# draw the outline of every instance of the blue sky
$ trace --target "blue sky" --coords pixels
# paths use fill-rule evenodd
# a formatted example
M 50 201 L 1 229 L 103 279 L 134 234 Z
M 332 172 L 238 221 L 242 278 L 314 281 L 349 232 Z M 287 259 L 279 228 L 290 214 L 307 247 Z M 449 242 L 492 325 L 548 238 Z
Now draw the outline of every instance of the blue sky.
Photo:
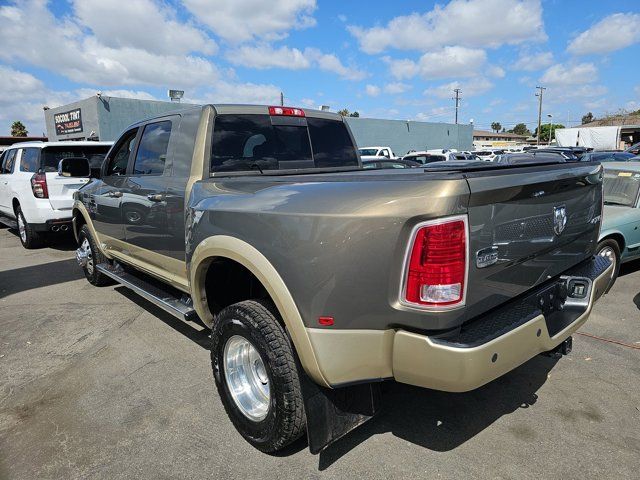
M 460 0 L 428 2 L 289 0 L 275 1 L 253 0 L 56 0 L 0 1 L 0 134 L 7 134 L 12 120 L 22 120 L 33 135 L 44 131 L 42 105 L 56 106 L 101 92 L 114 96 L 165 99 L 167 88 L 185 89 L 185 101 L 208 102 L 278 103 L 280 90 L 285 94 L 286 104 L 305 107 L 328 105 L 335 110 L 347 108 L 368 117 L 453 122 L 453 88 L 463 90 L 459 120 L 488 130 L 494 120 L 509 128 L 520 121 L 534 129 L 537 117 L 536 85 L 546 86 L 543 115 L 552 114 L 559 123 L 575 125 L 588 110 L 598 115 L 623 109 L 640 109 L 640 78 L 638 74 L 640 3 L 636 0 L 603 1 L 575 0 Z

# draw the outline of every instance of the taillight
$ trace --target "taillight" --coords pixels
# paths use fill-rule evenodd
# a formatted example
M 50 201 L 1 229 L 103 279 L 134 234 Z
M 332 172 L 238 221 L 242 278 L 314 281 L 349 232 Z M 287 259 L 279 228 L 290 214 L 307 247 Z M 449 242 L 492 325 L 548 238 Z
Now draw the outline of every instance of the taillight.
M 48 198 L 48 191 L 46 177 L 45 173 L 40 172 L 35 174 L 31 178 L 31 184 L 33 193 L 36 198 Z
M 302 109 L 289 107 L 270 106 L 268 109 L 269 111 L 269 115 L 276 116 L 288 116 L 305 117 L 305 113 Z
M 439 220 L 418 225 L 413 236 L 408 253 L 402 296 L 402 302 L 420 307 L 444 307 L 464 304 L 465 288 L 467 269 L 467 222 L 466 217 L 457 217 L 448 219 Z

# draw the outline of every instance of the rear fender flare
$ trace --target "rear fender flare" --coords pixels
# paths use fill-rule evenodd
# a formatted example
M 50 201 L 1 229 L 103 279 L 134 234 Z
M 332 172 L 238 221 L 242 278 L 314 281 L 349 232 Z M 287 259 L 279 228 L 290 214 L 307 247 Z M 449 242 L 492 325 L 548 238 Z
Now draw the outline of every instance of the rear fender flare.
M 205 283 L 207 269 L 215 258 L 227 258 L 235 261 L 247 268 L 261 282 L 274 302 L 284 322 L 305 371 L 315 382 L 322 386 L 329 386 L 321 371 L 307 331 L 293 298 L 283 280 L 270 262 L 255 248 L 249 244 L 235 237 L 220 235 L 207 238 L 196 247 L 190 263 L 189 276 L 194 307 L 199 316 L 209 327 L 213 323 L 213 317 L 207 303 Z

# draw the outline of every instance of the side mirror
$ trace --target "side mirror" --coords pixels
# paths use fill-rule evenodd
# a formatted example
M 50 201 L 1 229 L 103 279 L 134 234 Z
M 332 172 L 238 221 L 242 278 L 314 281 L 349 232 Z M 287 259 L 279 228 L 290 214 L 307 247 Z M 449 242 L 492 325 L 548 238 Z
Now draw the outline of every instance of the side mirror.
M 58 167 L 58 175 L 66 177 L 89 177 L 91 174 L 91 170 L 88 159 L 84 157 L 68 157 L 60 160 Z

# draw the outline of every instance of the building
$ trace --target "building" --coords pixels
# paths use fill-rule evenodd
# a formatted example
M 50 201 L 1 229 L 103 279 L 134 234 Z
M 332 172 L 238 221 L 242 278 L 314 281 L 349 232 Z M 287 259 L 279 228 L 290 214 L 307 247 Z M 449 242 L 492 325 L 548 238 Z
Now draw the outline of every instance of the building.
M 4 151 L 12 145 L 16 143 L 28 142 L 37 141 L 47 141 L 47 137 L 40 137 L 32 136 L 24 137 L 4 136 L 0 136 L 0 152 Z
M 483 148 L 506 147 L 524 144 L 527 143 L 528 136 L 511 133 L 479 130 L 473 130 L 473 145 L 475 149 Z
M 189 105 L 175 102 L 155 101 L 113 97 L 98 94 L 86 99 L 55 108 L 45 109 L 44 113 L 47 135 L 50 141 L 71 140 L 87 140 L 114 141 L 126 127 L 140 120 L 184 108 Z
M 180 103 L 111 97 L 103 95 L 98 95 L 63 106 L 44 110 L 47 133 L 51 141 L 93 139 L 103 141 L 114 141 L 126 127 L 143 119 L 171 112 L 189 105 Z M 353 133 L 358 146 L 379 145 L 389 146 L 396 154 L 401 155 L 411 150 L 419 150 L 441 148 L 468 150 L 472 149 L 472 126 L 425 122 L 345 117 Z
M 472 150 L 472 125 L 422 122 L 416 121 L 392 120 L 376 119 L 357 117 L 345 117 L 359 147 L 372 146 L 377 145 L 390 147 L 396 155 L 403 155 L 412 150 L 421 150 L 447 148 L 461 150 Z

